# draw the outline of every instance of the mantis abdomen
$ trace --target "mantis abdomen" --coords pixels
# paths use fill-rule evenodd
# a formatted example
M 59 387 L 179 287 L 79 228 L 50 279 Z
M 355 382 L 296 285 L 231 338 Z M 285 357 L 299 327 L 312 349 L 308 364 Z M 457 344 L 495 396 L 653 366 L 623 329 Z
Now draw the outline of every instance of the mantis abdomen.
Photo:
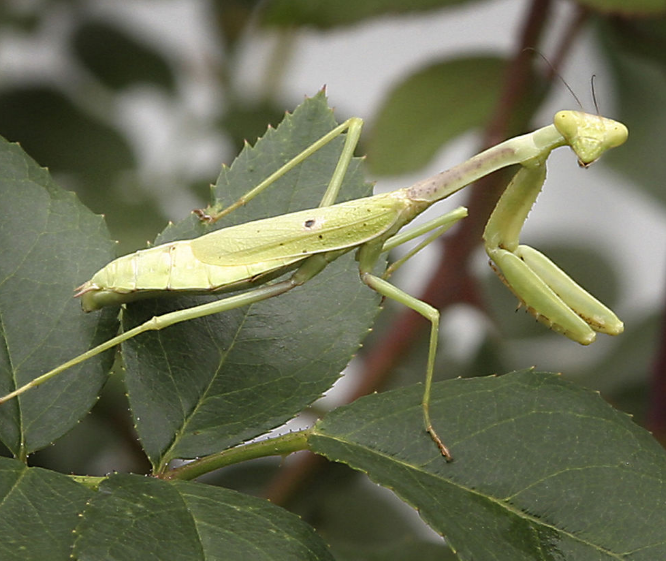
M 264 275 L 274 269 L 283 269 L 287 264 L 284 259 L 274 260 L 273 264 L 267 261 L 223 266 L 209 264 L 197 259 L 192 250 L 191 240 L 181 240 L 138 251 L 116 259 L 100 270 L 88 281 L 78 288 L 77 295 L 81 297 L 81 303 L 84 311 L 92 311 L 106 306 L 160 295 L 164 295 L 165 291 L 199 293 L 213 292 L 230 289 L 236 285 L 240 288 L 251 279 Z
M 186 292 L 196 294 L 233 291 L 264 283 L 290 270 L 311 255 L 353 249 L 366 242 L 384 235 L 388 236 L 427 205 L 412 201 L 406 196 L 406 189 L 395 192 L 373 196 L 328 207 L 311 209 L 241 224 L 212 232 L 196 239 L 176 241 L 136 252 L 116 259 L 97 272 L 90 280 L 77 288 L 76 297 L 80 296 L 83 311 L 93 311 L 108 305 L 116 305 L 139 299 L 164 295 L 170 292 Z

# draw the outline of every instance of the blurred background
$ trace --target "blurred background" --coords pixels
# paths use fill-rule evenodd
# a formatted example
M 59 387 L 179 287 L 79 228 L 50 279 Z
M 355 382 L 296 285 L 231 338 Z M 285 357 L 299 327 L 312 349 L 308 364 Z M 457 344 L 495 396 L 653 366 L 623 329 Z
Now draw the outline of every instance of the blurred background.
M 9 0 L 0 4 L 0 134 L 19 143 L 66 188 L 74 190 L 89 208 L 104 215 L 121 254 L 143 247 L 171 220 L 176 221 L 208 203 L 209 185 L 215 182 L 222 163 L 230 164 L 246 140 L 252 143 L 304 99 L 325 87 L 338 121 L 357 115 L 367 122 L 359 152 L 367 154 L 367 173 L 381 191 L 402 187 L 465 160 L 485 146 L 548 124 L 558 109 L 581 109 L 623 121 L 630 129 L 629 142 L 588 170 L 580 170 L 569 150 L 559 150 L 549 161 L 549 178 L 523 233 L 525 242 L 541 249 L 624 319 L 626 332 L 617 339 L 603 337 L 591 348 L 581 348 L 537 325 L 522 313 L 514 314 L 515 299 L 491 273 L 479 244 L 482 226 L 507 179 L 501 174 L 436 206 L 435 212 L 465 204 L 472 217 L 443 244 L 434 244 L 395 276 L 396 284 L 444 309 L 439 378 L 502 373 L 529 366 L 561 372 L 581 384 L 601 391 L 604 397 L 662 438 L 666 431 L 666 350 L 663 326 L 666 232 L 665 191 L 666 1 L 662 0 L 457 0 L 337 0 L 201 0 Z M 294 508 L 341 549 L 372 541 L 392 543 L 423 539 L 418 522 L 405 523 L 403 505 L 395 504 L 388 491 L 377 489 L 342 466 L 323 467 L 298 458 L 283 465 L 271 460 L 230 469 L 211 478 L 222 484 L 266 496 Z M 72 433 L 31 460 L 64 472 L 90 473 L 147 469 L 126 411 L 120 368 L 97 407 Z M 407 312 L 388 304 L 341 390 L 330 399 L 339 402 L 375 388 L 420 381 L 426 340 L 418 337 L 424 325 Z M 350 516 L 349 497 L 364 508 Z

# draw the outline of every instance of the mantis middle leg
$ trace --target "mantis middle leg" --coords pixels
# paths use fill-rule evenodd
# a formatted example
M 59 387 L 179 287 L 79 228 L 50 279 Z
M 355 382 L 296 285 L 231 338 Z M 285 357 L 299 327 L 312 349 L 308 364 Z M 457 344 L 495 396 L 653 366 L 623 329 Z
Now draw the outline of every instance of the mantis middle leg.
M 151 331 L 158 331 L 179 323 L 194 319 L 243 307 L 283 294 L 298 286 L 302 285 L 323 270 L 329 262 L 337 259 L 343 251 L 320 254 L 308 257 L 288 279 L 252 289 L 245 292 L 201 305 L 156 316 L 133 328 L 118 335 L 42 375 L 12 392 L 0 397 L 0 404 L 20 395 L 29 389 L 39 386 L 64 371 L 143 333 Z
M 324 135 L 261 182 L 231 205 L 218 211 L 213 208 L 193 211 L 204 221 L 210 223 L 214 223 L 238 208 L 246 204 L 273 184 L 281 177 L 341 134 L 347 131 L 343 149 L 326 191 L 320 203 L 320 207 L 329 206 L 335 203 L 350 162 L 360 137 L 363 123 L 362 119 L 353 117 L 343 123 Z

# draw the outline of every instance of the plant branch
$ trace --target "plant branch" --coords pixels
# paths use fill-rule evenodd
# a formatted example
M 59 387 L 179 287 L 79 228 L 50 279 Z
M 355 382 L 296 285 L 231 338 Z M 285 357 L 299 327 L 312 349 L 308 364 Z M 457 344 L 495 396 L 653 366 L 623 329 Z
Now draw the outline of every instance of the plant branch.
M 661 443 L 666 445 L 666 306 L 664 306 L 661 322 L 661 326 L 658 337 L 657 346 L 657 350 L 652 368 L 650 388 L 650 400 L 646 424 L 648 428 Z
M 485 309 L 476 281 L 470 273 L 469 264 L 474 251 L 480 242 L 484 226 L 505 185 L 505 173 L 499 172 L 487 176 L 471 188 L 468 202 L 469 216 L 453 234 L 442 240 L 442 256 L 420 299 L 443 311 L 453 303 L 466 303 L 481 309 Z M 506 71 L 503 89 L 493 117 L 484 133 L 482 149 L 495 145 L 511 135 L 510 130 L 513 115 L 517 113 L 529 95 L 531 54 L 526 49 L 536 46 L 546 24 L 550 0 L 534 0 L 524 23 L 515 54 Z M 364 395 L 379 388 L 389 373 L 402 358 L 408 354 L 413 344 L 418 341 L 428 324 L 421 316 L 409 310 L 403 310 L 388 330 L 386 336 L 366 355 L 364 381 L 354 398 Z M 525 114 L 520 129 L 526 128 L 532 115 Z
M 506 183 L 504 173 L 497 172 L 481 180 L 473 187 L 467 205 L 471 214 L 453 234 L 442 241 L 442 258 L 420 299 L 442 310 L 455 303 L 466 303 L 481 309 L 485 309 L 476 281 L 469 272 L 470 260 L 481 239 L 484 226 Z M 550 0 L 533 0 L 523 26 L 514 56 L 506 71 L 503 89 L 493 117 L 484 133 L 482 149 L 508 138 L 516 127 L 516 116 L 520 112 L 522 119 L 517 127 L 525 131 L 534 111 L 521 111 L 535 86 L 531 76 L 531 54 L 526 50 L 537 45 L 548 20 Z M 428 323 L 419 315 L 410 310 L 404 310 L 396 318 L 383 337 L 365 356 L 363 380 L 349 400 L 353 400 L 381 388 L 390 373 L 420 338 Z M 267 493 L 268 498 L 277 504 L 285 504 L 310 473 L 318 469 L 324 460 L 313 455 L 306 455 L 280 473 L 272 482 Z M 569 44 L 572 38 L 568 33 L 564 39 Z M 566 52 L 564 47 L 557 52 Z

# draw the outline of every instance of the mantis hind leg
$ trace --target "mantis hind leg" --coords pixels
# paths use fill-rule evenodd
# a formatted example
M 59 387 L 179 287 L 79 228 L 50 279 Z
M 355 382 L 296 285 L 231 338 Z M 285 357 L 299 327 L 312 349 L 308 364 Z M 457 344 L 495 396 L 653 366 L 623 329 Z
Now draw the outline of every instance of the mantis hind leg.
M 363 282 L 383 296 L 390 298 L 405 305 L 418 313 L 429 321 L 431 325 L 425 384 L 422 402 L 422 407 L 425 429 L 448 462 L 452 460 L 451 453 L 434 428 L 430 414 L 430 401 L 439 331 L 440 314 L 438 310 L 426 303 L 408 294 L 386 281 L 368 272 L 361 275 Z
M 385 279 L 414 255 L 431 243 L 468 214 L 466 208 L 460 207 L 410 230 L 395 235 L 384 242 L 368 243 L 361 247 L 358 258 L 361 278 L 364 283 L 383 296 L 392 299 L 405 305 L 418 313 L 430 322 L 431 326 L 424 392 L 422 402 L 423 417 L 426 430 L 448 462 L 452 460 L 451 453 L 434 428 L 430 413 L 430 401 L 439 333 L 440 313 L 436 308 L 406 293 L 390 283 Z M 423 234 L 431 234 L 403 257 L 392 264 L 381 278 L 371 273 L 380 254 L 390 250 Z
M 316 152 L 346 131 L 345 142 L 341 154 L 326 191 L 320 203 L 320 207 L 329 206 L 335 203 L 348 167 L 359 140 L 363 123 L 362 119 L 353 117 L 331 130 L 262 181 L 255 187 L 241 197 L 234 203 L 217 212 L 210 208 L 193 211 L 202 221 L 213 223 L 247 203 L 271 186 L 276 181 Z
M 423 417 L 425 429 L 437 446 L 447 461 L 451 461 L 452 457 L 449 450 L 434 428 L 430 413 L 430 401 L 439 333 L 440 313 L 436 308 L 410 295 L 383 279 L 373 274 L 372 271 L 378 257 L 384 250 L 384 243 L 380 241 L 376 243 L 368 243 L 361 247 L 358 255 L 360 275 L 363 282 L 368 286 L 383 296 L 403 304 L 415 311 L 429 321 L 431 325 L 425 383 L 425 387 L 422 402 Z M 441 223 L 436 229 L 441 229 Z
M 320 272 L 332 261 L 345 252 L 344 250 L 325 254 L 313 255 L 307 259 L 285 280 L 266 285 L 215 301 L 153 317 L 137 326 L 114 337 L 63 364 L 36 378 L 12 392 L 0 397 L 0 405 L 11 399 L 20 395 L 30 389 L 41 385 L 60 373 L 105 351 L 148 331 L 158 331 L 182 322 L 250 305 L 285 293 L 298 286 L 302 285 Z

